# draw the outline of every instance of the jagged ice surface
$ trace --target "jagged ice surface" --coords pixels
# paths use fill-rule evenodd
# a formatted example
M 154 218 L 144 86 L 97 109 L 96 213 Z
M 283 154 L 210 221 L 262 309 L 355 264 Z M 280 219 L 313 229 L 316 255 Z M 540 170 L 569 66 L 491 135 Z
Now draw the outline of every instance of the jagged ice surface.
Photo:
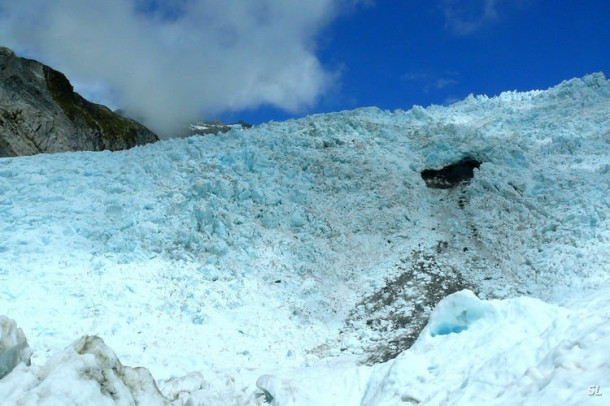
M 0 312 L 19 322 L 33 351 L 31 367 L 20 366 L 0 381 L 0 392 L 32 394 L 15 375 L 52 377 L 59 358 L 71 366 L 79 359 L 65 346 L 82 336 L 99 335 L 125 364 L 146 366 L 158 380 L 160 391 L 177 404 L 261 404 L 265 399 L 277 405 L 403 404 L 599 404 L 610 395 L 610 370 L 608 280 L 610 249 L 610 85 L 601 73 L 565 82 L 548 91 L 508 92 L 494 98 L 476 96 L 448 107 L 419 108 L 391 113 L 372 108 L 317 116 L 213 136 L 166 141 L 122 152 L 73 153 L 0 159 Z M 366 298 L 379 298 L 407 270 L 414 272 L 424 267 L 441 276 L 457 273 L 478 296 L 462 290 L 439 304 L 413 346 L 385 364 L 360 365 L 368 353 L 411 328 L 401 324 L 399 332 L 384 316 L 417 311 L 426 318 L 432 308 L 400 302 L 403 292 L 388 303 L 375 304 L 375 316 L 388 326 L 366 323 L 371 310 Z M 428 189 L 419 173 L 425 168 L 439 168 L 469 155 L 483 162 L 471 182 L 449 190 Z M 425 274 L 420 291 L 434 289 Z M 589 397 L 590 387 L 609 394 Z M 53 400 L 53 385 L 43 392 Z

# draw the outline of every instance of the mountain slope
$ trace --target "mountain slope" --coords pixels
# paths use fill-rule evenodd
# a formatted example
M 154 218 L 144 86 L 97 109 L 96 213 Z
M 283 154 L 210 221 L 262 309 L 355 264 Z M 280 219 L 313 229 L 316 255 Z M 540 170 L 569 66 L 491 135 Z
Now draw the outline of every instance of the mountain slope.
M 547 91 L 509 92 L 494 98 L 472 97 L 449 107 L 416 108 L 392 113 L 370 108 L 259 126 L 247 131 L 233 130 L 221 136 L 164 141 L 129 151 L 48 155 L 0 159 L 0 254 L 0 308 L 23 328 L 33 352 L 32 367 L 19 369 L 20 379 L 0 380 L 0 393 L 37 393 L 35 387 L 16 391 L 15 386 L 50 361 L 49 372 L 58 364 L 49 357 L 58 352 L 71 366 L 79 363 L 61 349 L 82 335 L 99 334 L 125 364 L 148 366 L 167 398 L 203 404 L 256 404 L 266 400 L 281 404 L 396 404 L 400 401 L 427 404 L 487 404 L 497 398 L 520 405 L 527 399 L 547 399 L 549 404 L 582 404 L 600 397 L 587 397 L 588 386 L 608 386 L 608 309 L 610 176 L 610 84 L 601 73 L 563 83 Z M 470 180 L 448 189 L 428 188 L 421 171 L 442 168 L 467 157 L 481 162 Z M 570 341 L 583 343 L 583 359 L 596 359 L 589 366 L 576 363 L 578 346 L 568 345 Z M 584 377 L 568 392 L 555 390 L 584 371 Z
M 17 57 L 11 50 L 0 46 L 0 156 L 14 156 L 29 155 L 45 152 L 56 152 L 90 150 L 120 150 L 156 141 L 158 137 L 149 130 L 135 121 L 118 116 L 106 107 L 89 102 L 73 91 L 71 84 L 64 75 L 36 61 Z

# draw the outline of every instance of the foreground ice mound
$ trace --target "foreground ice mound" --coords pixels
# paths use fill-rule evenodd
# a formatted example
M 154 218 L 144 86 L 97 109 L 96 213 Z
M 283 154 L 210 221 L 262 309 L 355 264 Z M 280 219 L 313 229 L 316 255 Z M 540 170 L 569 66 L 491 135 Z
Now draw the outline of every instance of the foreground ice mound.
M 76 341 L 61 353 L 54 356 L 42 367 L 27 367 L 22 364 L 7 376 L 0 380 L 0 398 L 3 404 L 26 405 L 121 405 L 164 405 L 169 404 L 160 393 L 150 373 L 145 368 L 132 368 L 123 366 L 114 353 L 99 337 L 87 336 Z
M 369 367 L 337 362 L 329 366 L 286 372 L 283 376 L 264 375 L 257 382 L 262 398 L 266 398 L 273 405 L 484 405 L 603 405 L 610 386 L 610 311 L 610 289 L 606 288 L 587 300 L 581 301 L 579 309 L 571 310 L 526 297 L 501 300 L 480 300 L 470 291 L 458 292 L 441 301 L 432 313 L 429 324 L 412 347 L 390 362 Z
M 412 347 L 391 361 L 373 366 L 356 365 L 351 359 L 338 359 L 310 368 L 278 368 L 273 374 L 249 375 L 252 381 L 239 384 L 233 380 L 243 378 L 237 370 L 234 376 L 225 376 L 226 382 L 213 382 L 221 375 L 194 373 L 160 382 L 161 392 L 146 369 L 125 367 L 99 337 L 83 337 L 41 366 L 27 366 L 22 363 L 0 381 L 0 398 L 9 404 L 29 405 L 50 404 L 75 405 L 165 405 L 170 403 L 175 406 L 248 405 L 268 404 L 277 406 L 324 405 L 387 405 L 410 404 L 433 405 L 602 405 L 602 397 L 610 382 L 610 285 L 579 303 L 578 309 L 572 310 L 525 297 L 501 300 L 481 300 L 468 290 L 455 293 L 442 300 L 433 311 L 428 324 Z M 217 391 L 224 386 L 226 391 Z
M 31 351 L 23 332 L 14 321 L 5 316 L 0 315 L 0 379 L 9 373 L 18 365 L 22 362 L 30 366 Z

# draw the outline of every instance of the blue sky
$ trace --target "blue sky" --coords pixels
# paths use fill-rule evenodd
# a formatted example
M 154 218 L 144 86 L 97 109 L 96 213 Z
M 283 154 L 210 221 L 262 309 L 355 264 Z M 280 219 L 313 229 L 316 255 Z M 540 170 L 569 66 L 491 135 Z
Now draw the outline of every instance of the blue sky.
M 610 0 L 307 0 L 115 0 L 95 1 L 69 0 L 0 0 L 0 44 L 14 49 L 17 54 L 39 60 L 65 73 L 79 93 L 93 101 L 123 110 L 164 137 L 179 132 L 185 123 L 199 118 L 219 118 L 227 122 L 243 120 L 252 124 L 373 105 L 386 109 L 410 109 L 413 105 L 448 104 L 472 94 L 496 95 L 507 90 L 545 89 L 568 79 L 599 71 L 610 74 Z
M 599 71 L 610 74 L 610 1 L 599 0 L 521 1 L 480 1 L 470 0 L 453 2 L 386 0 L 359 9 L 334 21 L 321 35 L 319 54 L 322 63 L 341 72 L 340 81 L 310 112 L 323 112 L 367 106 L 377 106 L 384 109 L 407 109 L 414 105 L 446 104 L 462 99 L 471 93 L 493 95 L 508 90 L 546 89 L 568 79 Z M 269 108 L 226 115 L 227 120 L 239 117 L 247 121 L 258 122 L 288 118 L 296 115 Z M 485 5 L 491 5 L 495 14 L 485 14 Z

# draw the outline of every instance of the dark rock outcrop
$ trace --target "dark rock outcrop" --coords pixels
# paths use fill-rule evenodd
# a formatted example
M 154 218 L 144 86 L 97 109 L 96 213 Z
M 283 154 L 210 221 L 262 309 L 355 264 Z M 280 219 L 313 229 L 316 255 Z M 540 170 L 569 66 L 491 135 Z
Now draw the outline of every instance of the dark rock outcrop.
M 427 186 L 431 188 L 446 189 L 453 188 L 461 183 L 470 181 L 474 175 L 474 169 L 480 167 L 481 163 L 480 161 L 470 158 L 464 158 L 459 161 L 451 164 L 441 169 L 426 169 L 421 172 L 421 175 Z
M 144 126 L 130 119 L 119 116 L 104 106 L 89 102 L 73 91 L 72 85 L 63 74 L 36 61 L 18 57 L 8 48 L 0 47 L 0 157 L 30 155 L 41 153 L 88 150 L 92 151 L 107 150 L 121 150 L 156 141 L 158 137 Z

